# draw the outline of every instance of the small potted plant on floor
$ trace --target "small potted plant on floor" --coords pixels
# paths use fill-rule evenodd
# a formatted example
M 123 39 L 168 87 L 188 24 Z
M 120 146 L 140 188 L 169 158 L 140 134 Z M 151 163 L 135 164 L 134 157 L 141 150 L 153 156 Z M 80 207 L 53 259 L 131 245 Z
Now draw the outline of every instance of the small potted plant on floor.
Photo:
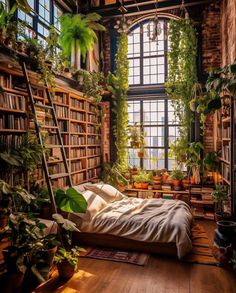
M 174 171 L 173 169 L 171 173 L 172 183 L 174 187 L 179 187 L 181 184 L 182 179 L 184 179 L 184 173 L 183 171 L 179 169 L 175 169 Z
M 213 199 L 216 204 L 216 209 L 215 216 L 217 221 L 230 219 L 230 214 L 224 212 L 223 202 L 228 200 L 227 192 L 224 186 L 219 184 L 218 183 L 215 187 L 215 189 L 212 193 Z
M 71 278 L 76 271 L 77 271 L 78 265 L 78 258 L 80 254 L 80 251 L 84 251 L 83 249 L 78 247 L 79 246 L 76 246 L 69 251 L 62 247 L 59 248 L 57 253 L 55 257 L 55 262 L 57 265 L 58 272 L 60 277 L 63 278 L 67 279 Z

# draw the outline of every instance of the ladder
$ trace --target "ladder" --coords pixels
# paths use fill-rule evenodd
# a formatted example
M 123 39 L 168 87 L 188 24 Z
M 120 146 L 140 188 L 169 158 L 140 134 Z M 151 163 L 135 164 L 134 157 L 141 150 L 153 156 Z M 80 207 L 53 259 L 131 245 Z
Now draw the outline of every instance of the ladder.
M 21 64 L 24 76 L 26 83 L 28 95 L 32 106 L 32 110 L 34 117 L 36 133 L 39 144 L 44 148 L 43 140 L 41 132 L 41 126 L 43 129 L 43 126 L 39 124 L 37 117 L 37 113 L 36 108 L 38 107 L 45 110 L 50 110 L 52 114 L 52 119 L 54 126 L 47 126 L 47 128 L 55 130 L 56 132 L 58 144 L 58 148 L 60 148 L 62 156 L 62 160 L 64 167 L 65 173 L 51 174 L 49 173 L 48 162 L 46 157 L 45 152 L 43 152 L 42 159 L 42 164 L 48 189 L 50 199 L 52 204 L 53 212 L 56 213 L 57 211 L 57 207 L 55 201 L 51 180 L 66 177 L 68 178 L 68 186 L 72 188 L 72 184 L 71 175 L 69 169 L 62 137 L 55 110 L 50 91 L 49 90 L 48 85 L 46 80 L 44 80 L 44 88 L 45 88 L 48 101 L 48 105 L 42 104 L 37 103 L 34 98 L 32 87 L 27 69 L 25 62 L 22 62 Z

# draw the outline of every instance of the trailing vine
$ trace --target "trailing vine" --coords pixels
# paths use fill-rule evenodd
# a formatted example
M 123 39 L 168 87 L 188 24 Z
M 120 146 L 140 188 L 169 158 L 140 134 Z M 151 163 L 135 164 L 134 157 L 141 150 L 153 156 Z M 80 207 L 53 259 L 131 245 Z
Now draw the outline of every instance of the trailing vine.
M 114 75 L 110 73 L 107 78 L 108 90 L 111 92 L 114 99 L 114 106 L 113 110 L 115 114 L 115 121 L 113 131 L 115 138 L 115 143 L 117 150 L 117 162 L 124 170 L 127 166 L 127 151 L 128 137 L 127 133 L 128 121 L 128 116 L 127 93 L 129 87 L 128 82 L 129 65 L 127 57 L 128 49 L 128 38 L 126 34 L 122 33 L 118 40 L 118 48 L 116 56 L 116 71 Z
M 190 124 L 192 120 L 192 115 L 189 104 L 193 85 L 197 82 L 197 74 L 196 63 L 197 47 L 196 32 L 194 26 L 189 20 L 182 19 L 180 20 L 171 20 L 169 27 L 169 34 L 170 50 L 168 56 L 168 81 L 166 84 L 166 92 L 168 96 L 172 101 L 172 104 L 174 108 L 176 117 L 180 125 L 180 137 L 187 137 L 189 132 Z

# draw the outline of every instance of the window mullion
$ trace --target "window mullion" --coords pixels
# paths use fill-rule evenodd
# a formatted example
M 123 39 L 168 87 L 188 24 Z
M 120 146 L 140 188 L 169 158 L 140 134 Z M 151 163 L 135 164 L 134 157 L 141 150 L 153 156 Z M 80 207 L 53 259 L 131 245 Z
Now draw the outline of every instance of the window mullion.
M 143 25 L 140 25 L 140 85 L 143 85 Z
M 165 168 L 168 169 L 168 147 L 169 149 L 168 142 L 169 133 L 168 122 L 168 101 L 166 98 L 164 102 L 164 108 L 165 106 L 164 111 L 165 109 L 164 114 L 165 125 L 164 136 L 164 140 L 165 156 Z

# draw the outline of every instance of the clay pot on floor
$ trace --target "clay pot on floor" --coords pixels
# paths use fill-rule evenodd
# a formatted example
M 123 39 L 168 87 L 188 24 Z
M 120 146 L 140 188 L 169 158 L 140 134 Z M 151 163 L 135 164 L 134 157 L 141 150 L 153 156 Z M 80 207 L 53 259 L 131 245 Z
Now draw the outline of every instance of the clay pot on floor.
M 57 264 L 57 267 L 60 278 L 67 279 L 71 278 L 75 272 L 75 267 L 68 262 L 67 261 L 63 261 L 63 262 Z

